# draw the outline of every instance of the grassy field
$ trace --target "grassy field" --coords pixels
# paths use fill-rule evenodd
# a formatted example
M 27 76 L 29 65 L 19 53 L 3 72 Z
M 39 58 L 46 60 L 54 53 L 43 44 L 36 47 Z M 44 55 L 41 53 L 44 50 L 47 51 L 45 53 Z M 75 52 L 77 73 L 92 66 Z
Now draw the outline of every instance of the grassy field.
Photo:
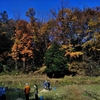
M 7 100 L 16 100 L 19 96 L 24 100 L 25 100 L 24 93 L 24 87 L 26 82 L 30 85 L 31 89 L 30 94 L 30 100 L 33 100 L 34 96 L 33 91 L 33 85 L 36 84 L 38 85 L 39 91 L 39 97 L 42 96 L 43 96 L 43 100 L 100 100 L 100 77 L 90 77 L 76 76 L 74 77 L 70 76 L 66 76 L 63 78 L 55 79 L 53 78 L 51 79 L 44 75 L 36 75 L 30 74 L 24 75 L 25 74 L 21 75 L 1 75 L 0 78 L 0 86 L 3 86 L 8 88 L 7 92 L 6 93 Z M 51 91 L 47 91 L 41 92 L 43 89 L 43 83 L 45 79 L 50 80 L 52 89 Z

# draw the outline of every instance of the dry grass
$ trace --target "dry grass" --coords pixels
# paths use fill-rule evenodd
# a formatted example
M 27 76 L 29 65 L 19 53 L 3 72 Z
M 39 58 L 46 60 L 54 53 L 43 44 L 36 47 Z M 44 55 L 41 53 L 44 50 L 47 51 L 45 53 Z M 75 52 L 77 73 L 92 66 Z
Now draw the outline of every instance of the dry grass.
M 28 82 L 31 88 L 32 97 L 31 95 L 32 99 L 33 97 L 33 85 L 36 83 L 38 85 L 39 89 L 40 92 L 43 88 L 43 83 L 45 79 L 46 81 L 46 79 L 50 81 L 51 82 L 52 90 L 55 86 L 56 87 L 56 91 L 51 91 L 48 93 L 39 93 L 39 96 L 43 95 L 46 98 L 43 100 L 66 100 L 67 97 L 67 100 L 97 100 L 95 99 L 98 93 L 99 94 L 100 92 L 100 87 L 99 89 L 100 85 L 99 86 L 100 82 L 100 77 L 90 77 L 78 76 L 74 77 L 70 76 L 66 76 L 63 78 L 56 79 L 54 78 L 49 78 L 45 75 L 42 75 L 31 73 L 28 74 L 14 75 L 4 75 L 0 76 L 0 85 L 3 86 L 10 88 L 17 88 L 21 89 L 22 92 L 24 87 L 24 86 L 26 82 Z M 16 95 L 16 93 L 15 93 L 12 95 Z M 14 98 L 10 99 L 10 100 L 14 100 L 12 99 Z M 10 94 L 11 95 L 13 94 L 12 93 Z M 15 97 L 17 96 L 13 96 Z M 99 99 L 99 96 L 98 97 Z M 60 99 L 61 98 L 63 99 Z
M 9 87 L 15 87 L 22 88 L 27 81 L 30 85 L 30 86 L 34 86 L 32 85 L 35 84 L 35 83 L 39 85 L 42 84 L 43 84 L 44 80 L 46 80 L 46 79 L 50 81 L 52 86 L 57 85 L 55 86 L 63 85 L 67 84 L 65 85 L 78 84 L 100 84 L 100 77 L 88 77 L 78 76 L 74 77 L 70 76 L 66 76 L 63 78 L 56 79 L 54 78 L 50 78 L 45 75 L 40 75 L 42 74 L 38 75 L 40 74 L 29 73 L 29 74 L 14 75 L 4 75 L 0 76 L 0 85 L 3 86 L 1 85 Z

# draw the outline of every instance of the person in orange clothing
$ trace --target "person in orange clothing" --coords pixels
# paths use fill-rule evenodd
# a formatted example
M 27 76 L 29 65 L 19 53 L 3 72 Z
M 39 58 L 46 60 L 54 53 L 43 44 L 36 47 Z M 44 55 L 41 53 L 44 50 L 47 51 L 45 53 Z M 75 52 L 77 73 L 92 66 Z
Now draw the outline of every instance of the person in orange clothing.
M 26 100 L 30 100 L 29 99 L 30 87 L 27 82 L 25 85 L 24 92 L 25 92 L 25 96 Z

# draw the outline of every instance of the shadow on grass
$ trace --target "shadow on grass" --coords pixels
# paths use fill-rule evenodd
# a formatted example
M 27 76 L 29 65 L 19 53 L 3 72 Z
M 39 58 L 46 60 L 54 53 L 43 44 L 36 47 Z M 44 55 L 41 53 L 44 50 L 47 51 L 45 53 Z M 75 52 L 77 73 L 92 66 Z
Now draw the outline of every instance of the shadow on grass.
M 18 88 L 8 88 L 6 91 L 6 96 L 7 100 L 20 100 L 22 99 L 18 99 L 16 98 L 21 98 L 23 99 L 21 100 L 25 100 L 24 91 Z
M 24 91 L 23 89 L 15 88 L 10 88 L 6 90 L 6 100 L 25 100 L 25 96 Z M 28 100 L 36 100 L 32 97 L 31 97 L 33 94 L 31 91 L 30 95 L 30 99 Z

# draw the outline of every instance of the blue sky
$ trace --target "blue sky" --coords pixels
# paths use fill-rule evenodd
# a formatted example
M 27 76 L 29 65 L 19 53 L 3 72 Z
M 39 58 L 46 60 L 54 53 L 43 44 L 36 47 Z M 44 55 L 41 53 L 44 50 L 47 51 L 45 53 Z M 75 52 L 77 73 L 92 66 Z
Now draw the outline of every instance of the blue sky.
M 25 16 L 26 10 L 27 12 L 29 8 L 33 8 L 35 9 L 37 14 L 42 14 L 49 13 L 50 11 L 50 9 L 54 8 L 56 9 L 61 6 L 60 5 L 61 0 L 0 0 L 0 12 L 7 11 L 9 18 L 14 18 L 15 14 L 20 13 L 20 18 L 23 19 L 27 20 L 26 14 Z M 83 8 L 84 6 L 86 7 L 90 7 L 90 8 L 98 6 L 100 6 L 100 0 L 64 0 L 64 2 L 67 2 L 69 7 L 76 7 Z

